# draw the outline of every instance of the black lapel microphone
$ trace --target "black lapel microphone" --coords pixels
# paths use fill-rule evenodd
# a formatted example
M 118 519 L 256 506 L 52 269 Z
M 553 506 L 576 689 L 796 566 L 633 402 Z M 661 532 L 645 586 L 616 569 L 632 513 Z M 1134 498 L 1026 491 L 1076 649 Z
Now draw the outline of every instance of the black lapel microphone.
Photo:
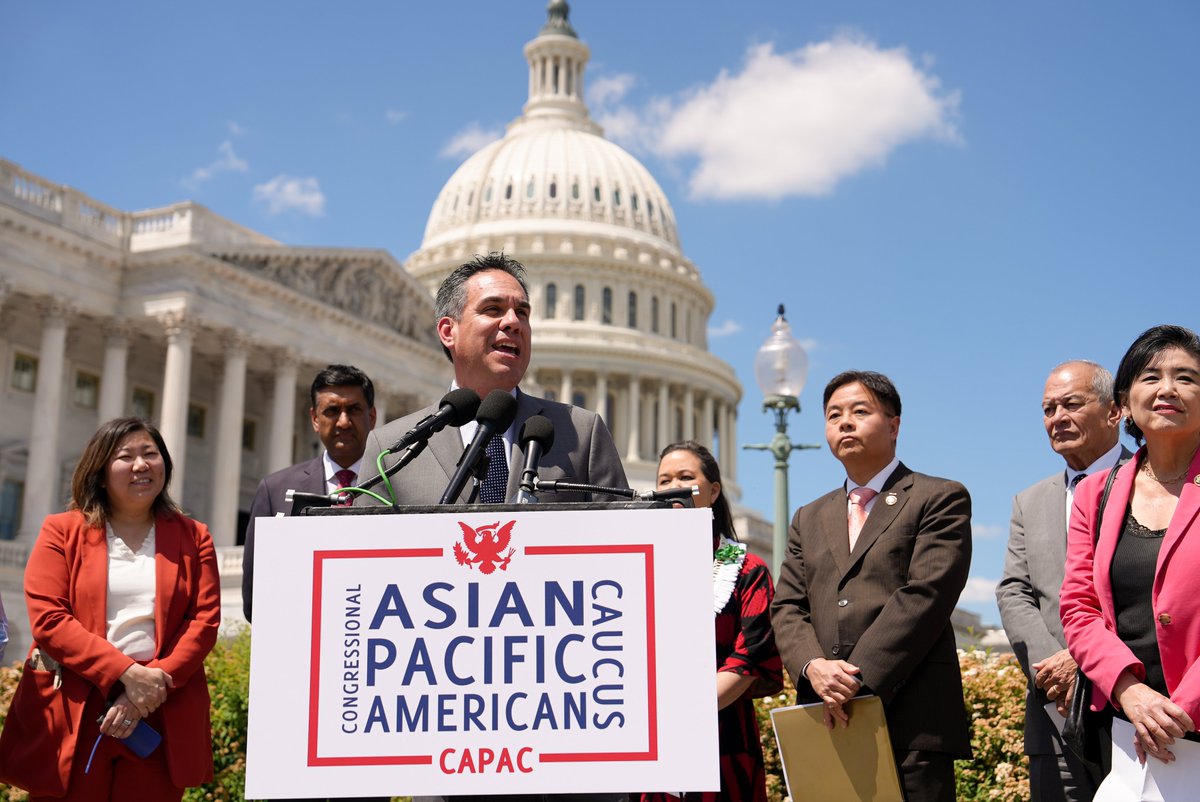
M 443 505 L 454 503 L 484 455 L 489 440 L 494 436 L 501 436 L 511 425 L 517 414 L 517 401 L 511 394 L 502 390 L 492 390 L 480 404 L 476 418 L 478 427 L 472 439 L 464 451 L 457 465 L 457 469 L 439 503 Z

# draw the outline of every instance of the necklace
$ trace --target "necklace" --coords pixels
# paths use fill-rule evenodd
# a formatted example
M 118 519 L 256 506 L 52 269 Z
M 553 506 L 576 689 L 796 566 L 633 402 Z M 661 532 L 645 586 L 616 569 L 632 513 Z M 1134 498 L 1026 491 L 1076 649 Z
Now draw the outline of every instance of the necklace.
M 1174 477 L 1162 478 L 1156 475 L 1147 460 L 1142 465 L 1140 469 L 1143 474 L 1162 485 L 1170 484 L 1181 481 L 1187 476 L 1190 466 Z

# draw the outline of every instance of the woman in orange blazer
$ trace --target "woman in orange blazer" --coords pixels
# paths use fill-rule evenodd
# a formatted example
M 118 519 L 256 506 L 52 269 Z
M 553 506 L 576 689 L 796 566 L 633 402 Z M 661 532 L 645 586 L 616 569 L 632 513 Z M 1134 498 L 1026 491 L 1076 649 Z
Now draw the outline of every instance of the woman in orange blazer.
M 30 791 L 32 799 L 105 800 L 180 800 L 184 789 L 212 778 L 209 696 L 202 662 L 215 643 L 220 620 L 219 581 L 214 549 L 206 526 L 183 516 L 167 492 L 173 466 L 160 434 L 152 425 L 134 417 L 105 422 L 88 442 L 72 479 L 72 511 L 46 517 L 25 571 L 25 589 L 34 643 L 0 738 L 0 780 Z M 144 721 L 162 736 L 161 744 L 146 757 L 138 757 L 123 741 Z
M 1145 446 L 1117 472 L 1103 513 L 1098 541 L 1093 545 L 1095 524 L 1109 472 L 1092 475 L 1078 485 L 1069 529 L 1067 561 L 1060 608 L 1069 651 L 1093 684 L 1092 709 L 1103 710 L 1109 702 L 1135 726 L 1137 755 L 1144 761 L 1147 754 L 1169 763 L 1175 757 L 1168 747 L 1200 722 L 1200 598 L 1195 581 L 1200 572 L 1200 340 L 1194 332 L 1178 326 L 1158 326 L 1143 333 L 1131 346 L 1118 368 L 1114 391 L 1126 417 L 1126 432 Z

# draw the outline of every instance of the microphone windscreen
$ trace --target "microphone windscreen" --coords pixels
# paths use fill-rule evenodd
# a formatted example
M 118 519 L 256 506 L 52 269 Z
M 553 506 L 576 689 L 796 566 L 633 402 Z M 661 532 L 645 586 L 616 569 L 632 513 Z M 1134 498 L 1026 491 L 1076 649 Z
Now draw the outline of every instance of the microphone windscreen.
M 492 390 L 480 404 L 476 418 L 481 423 L 488 423 L 494 432 L 504 433 L 511 425 L 516 416 L 517 410 L 517 401 L 511 394 L 502 390 Z
M 519 442 L 535 441 L 540 445 L 543 453 L 548 452 L 552 447 L 554 440 L 554 428 L 552 422 L 543 415 L 534 415 L 527 419 L 522 427 L 519 438 Z
M 448 406 L 453 409 L 453 416 L 448 422 L 449 426 L 460 427 L 470 421 L 474 420 L 481 404 L 478 394 L 468 388 L 458 388 L 447 393 L 440 401 L 439 407 Z

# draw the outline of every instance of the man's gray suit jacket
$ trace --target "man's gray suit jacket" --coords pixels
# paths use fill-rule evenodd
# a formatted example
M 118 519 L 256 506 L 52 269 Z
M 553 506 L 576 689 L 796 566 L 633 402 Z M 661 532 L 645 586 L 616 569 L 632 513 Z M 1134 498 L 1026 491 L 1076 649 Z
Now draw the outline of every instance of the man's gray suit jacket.
M 872 507 L 852 553 L 848 547 L 847 494 L 844 486 L 798 509 L 793 518 L 785 558 L 781 568 L 771 617 L 779 652 L 797 688 L 799 702 L 818 701 L 810 683 L 800 673 L 812 658 L 843 659 L 859 667 L 863 681 L 883 702 L 893 749 L 900 751 L 931 751 L 969 758 L 971 746 L 951 617 L 968 576 L 971 555 L 970 496 L 960 483 L 912 472 L 902 463 L 885 482 Z
M 320 494 L 327 493 L 322 456 L 287 467 L 267 476 L 260 483 L 251 504 L 249 522 L 247 527 L 243 555 L 243 575 L 242 586 L 243 610 L 247 621 L 251 621 L 254 560 L 255 526 L 257 517 L 273 517 L 278 513 L 290 514 L 291 505 L 285 498 L 288 489 Z
M 1066 647 L 1059 611 L 1059 595 L 1064 576 L 1067 533 L 1065 471 L 1059 471 L 1016 494 L 1014 499 L 1004 574 L 995 591 L 1004 629 L 1016 655 L 1028 678 L 1024 742 L 1026 754 L 1059 754 L 1061 749 L 1054 735 L 1058 732 L 1044 708 L 1051 701 L 1033 683 L 1032 665 L 1048 658 Z M 1123 447 L 1118 464 L 1122 464 L 1133 455 Z
M 533 415 L 544 415 L 554 426 L 554 444 L 539 460 L 539 477 L 544 480 L 561 480 L 627 489 L 628 485 L 618 453 L 607 428 L 599 416 L 587 410 L 535 397 L 518 391 L 518 410 L 514 426 L 514 441 L 509 458 L 509 477 L 505 500 L 515 501 L 525 456 L 518 437 L 524 422 Z M 464 449 L 459 428 L 447 427 L 431 437 L 427 448 L 411 463 L 391 477 L 396 503 L 403 506 L 437 504 L 448 485 Z M 376 459 L 381 450 L 394 443 L 420 420 L 437 410 L 435 404 L 378 428 L 368 436 L 360 483 L 377 475 Z M 554 493 L 542 492 L 537 495 L 541 501 L 589 501 L 591 494 L 571 492 Z M 355 505 L 374 505 L 379 503 L 363 493 L 355 499 Z M 472 485 L 469 481 L 458 498 L 465 503 Z M 386 497 L 382 483 L 372 489 Z M 386 465 L 394 464 L 395 456 L 388 456 Z M 597 495 L 597 501 L 611 498 Z

